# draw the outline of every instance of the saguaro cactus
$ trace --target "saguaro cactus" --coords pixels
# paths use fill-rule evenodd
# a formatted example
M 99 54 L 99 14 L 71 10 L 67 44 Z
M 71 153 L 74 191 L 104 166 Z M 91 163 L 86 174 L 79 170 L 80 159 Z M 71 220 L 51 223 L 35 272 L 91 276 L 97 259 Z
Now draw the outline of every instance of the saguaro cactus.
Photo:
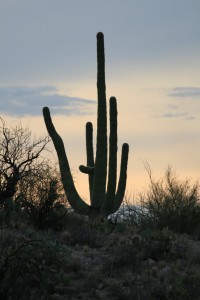
M 108 171 L 107 168 L 107 120 L 106 97 L 105 72 L 104 38 L 103 33 L 99 32 L 97 35 L 97 84 L 98 98 L 97 121 L 97 132 L 96 153 L 96 157 L 94 161 L 93 140 L 93 130 L 92 123 L 88 122 L 86 125 L 86 144 L 87 166 L 81 165 L 79 168 L 81 172 L 88 174 L 90 194 L 90 205 L 84 202 L 79 195 L 75 187 L 69 165 L 62 139 L 57 132 L 52 122 L 50 112 L 48 107 L 44 107 L 43 110 L 44 119 L 47 130 L 54 144 L 58 157 L 62 181 L 67 198 L 72 208 L 77 212 L 84 215 L 87 215 L 92 218 L 104 217 L 117 211 L 121 204 L 124 196 L 126 185 L 128 157 L 129 147 L 127 143 L 124 143 L 122 147 L 121 162 L 119 180 L 117 189 L 116 190 L 117 172 L 117 105 L 115 96 L 110 98 L 110 126 L 109 149 L 109 158 Z

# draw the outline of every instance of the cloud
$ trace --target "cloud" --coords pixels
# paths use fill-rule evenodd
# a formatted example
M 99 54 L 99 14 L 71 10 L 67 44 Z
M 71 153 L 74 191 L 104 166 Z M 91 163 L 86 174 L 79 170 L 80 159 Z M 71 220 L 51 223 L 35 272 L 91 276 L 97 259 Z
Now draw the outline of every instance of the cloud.
M 194 120 L 195 118 L 196 117 L 191 114 L 187 112 L 181 111 L 180 110 L 178 106 L 171 104 L 167 106 L 166 111 L 165 113 L 156 115 L 157 118 L 174 119 L 175 119 L 179 118 L 187 120 Z
M 168 109 L 177 110 L 180 108 L 178 106 L 171 104 L 167 106 L 170 108 Z
M 168 94 L 169 97 L 187 98 L 200 98 L 200 87 L 176 87 L 172 89 Z
M 190 115 L 189 114 L 184 112 L 182 113 L 175 113 L 170 112 L 163 114 L 162 117 L 167 118 L 184 118 L 188 120 L 192 120 L 196 118 L 195 117 Z
M 72 97 L 64 95 L 60 95 L 58 89 L 54 86 L 39 86 L 35 87 L 25 86 L 0 86 L 0 112 L 5 113 L 9 115 L 21 116 L 30 115 L 41 115 L 43 106 L 48 106 L 51 110 L 52 114 L 77 115 L 85 114 L 89 114 L 93 112 L 93 105 L 96 104 L 96 101 L 76 97 Z

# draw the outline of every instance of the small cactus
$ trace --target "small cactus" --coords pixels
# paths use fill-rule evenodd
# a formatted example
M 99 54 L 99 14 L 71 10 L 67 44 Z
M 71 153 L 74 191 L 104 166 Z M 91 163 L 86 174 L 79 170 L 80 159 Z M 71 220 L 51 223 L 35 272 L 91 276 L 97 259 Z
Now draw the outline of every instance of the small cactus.
M 81 165 L 79 168 L 81 172 L 88 174 L 90 195 L 90 205 L 84 202 L 79 195 L 75 187 L 69 165 L 62 139 L 56 131 L 51 118 L 49 108 L 44 106 L 43 111 L 44 119 L 47 130 L 54 144 L 58 157 L 62 181 L 65 192 L 69 203 L 76 213 L 87 215 L 91 218 L 107 217 L 109 215 L 117 211 L 121 204 L 124 196 L 126 185 L 129 146 L 125 142 L 122 147 L 121 164 L 119 180 L 117 189 L 116 190 L 117 172 L 117 104 L 115 96 L 110 98 L 110 126 L 109 149 L 107 149 L 107 120 L 106 97 L 105 72 L 104 38 L 103 33 L 99 32 L 97 35 L 97 82 L 98 100 L 97 123 L 97 132 L 96 157 L 94 161 L 93 140 L 93 127 L 91 122 L 86 123 L 86 144 L 87 166 Z M 108 171 L 107 168 L 107 153 L 109 150 L 109 158 Z

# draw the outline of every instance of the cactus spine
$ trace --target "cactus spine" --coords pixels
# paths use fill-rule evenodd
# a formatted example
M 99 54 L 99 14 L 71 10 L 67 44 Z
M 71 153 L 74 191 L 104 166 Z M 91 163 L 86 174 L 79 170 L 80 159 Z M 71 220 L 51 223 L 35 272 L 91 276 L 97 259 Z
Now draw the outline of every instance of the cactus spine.
M 124 143 L 122 147 L 120 174 L 117 190 L 116 191 L 117 173 L 117 104 L 115 96 L 110 98 L 110 126 L 109 149 L 107 149 L 107 120 L 106 97 L 105 72 L 104 38 L 104 36 L 100 31 L 97 35 L 97 85 L 98 97 L 97 120 L 97 132 L 96 153 L 96 157 L 94 161 L 93 140 L 93 127 L 91 122 L 86 123 L 86 144 L 87 166 L 81 165 L 79 168 L 81 172 L 88 174 L 90 194 L 90 199 L 91 205 L 89 205 L 82 200 L 75 187 L 69 165 L 62 139 L 57 132 L 52 122 L 50 112 L 48 107 L 43 107 L 43 115 L 47 130 L 54 144 L 58 157 L 62 181 L 65 192 L 70 205 L 77 212 L 84 215 L 87 215 L 92 218 L 105 217 L 117 211 L 121 204 L 124 196 L 126 185 L 128 157 L 129 147 L 127 143 Z M 109 150 L 109 158 L 108 171 L 107 168 L 107 153 Z

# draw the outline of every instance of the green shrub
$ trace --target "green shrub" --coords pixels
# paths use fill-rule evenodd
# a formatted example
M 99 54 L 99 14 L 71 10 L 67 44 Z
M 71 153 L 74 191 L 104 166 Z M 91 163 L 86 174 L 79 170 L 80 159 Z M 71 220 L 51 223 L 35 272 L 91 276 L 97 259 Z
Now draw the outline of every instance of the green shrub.
M 198 183 L 191 185 L 190 181 L 187 179 L 180 181 L 175 175 L 172 171 L 171 167 L 168 167 L 164 179 L 158 180 L 153 179 L 151 171 L 149 166 L 147 164 L 146 168 L 148 172 L 150 179 L 150 186 L 146 193 L 140 196 L 140 199 L 142 207 L 146 212 L 141 219 L 141 225 L 144 227 L 152 227 L 156 229 L 160 229 L 167 227 L 177 232 L 193 233 L 200 225 L 200 206 L 199 187 Z

